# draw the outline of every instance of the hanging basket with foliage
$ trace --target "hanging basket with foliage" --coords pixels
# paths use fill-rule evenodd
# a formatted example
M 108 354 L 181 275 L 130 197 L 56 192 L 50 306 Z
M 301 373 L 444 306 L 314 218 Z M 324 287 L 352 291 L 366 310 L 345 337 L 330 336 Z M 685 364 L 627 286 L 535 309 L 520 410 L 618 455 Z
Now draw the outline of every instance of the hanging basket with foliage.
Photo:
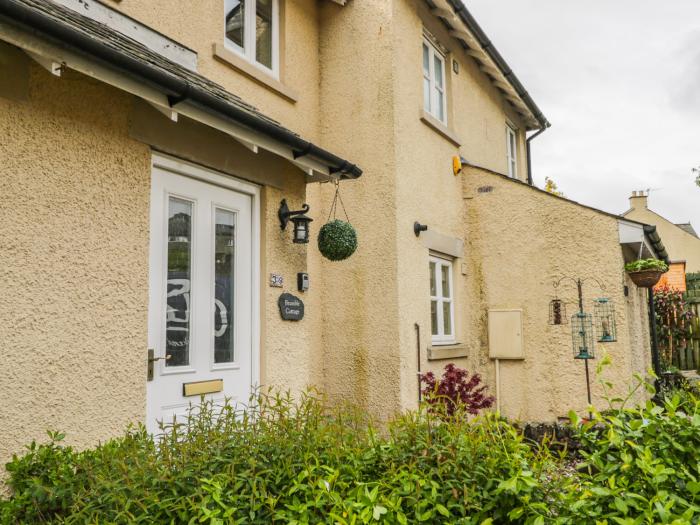
M 347 259 L 356 251 L 358 244 L 357 235 L 354 228 L 350 223 L 341 197 L 339 191 L 339 184 L 336 180 L 336 189 L 334 199 L 329 213 L 328 222 L 320 228 L 318 239 L 318 247 L 322 255 L 326 258 L 332 261 L 341 261 Z M 346 219 L 345 221 L 336 218 L 338 201 L 340 203 Z
M 662 275 L 668 271 L 668 265 L 663 261 L 656 259 L 641 259 L 625 265 L 625 270 L 636 285 L 643 288 L 651 288 L 657 284 Z

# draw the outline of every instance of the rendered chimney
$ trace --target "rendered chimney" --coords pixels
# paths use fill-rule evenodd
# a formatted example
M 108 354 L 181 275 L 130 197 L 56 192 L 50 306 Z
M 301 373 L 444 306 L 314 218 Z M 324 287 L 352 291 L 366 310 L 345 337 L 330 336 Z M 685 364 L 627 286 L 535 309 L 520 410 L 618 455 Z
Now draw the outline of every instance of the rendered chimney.
M 633 191 L 631 196 L 629 200 L 630 200 L 630 207 L 633 209 L 644 209 L 648 207 L 648 193 L 642 189 L 641 191 Z

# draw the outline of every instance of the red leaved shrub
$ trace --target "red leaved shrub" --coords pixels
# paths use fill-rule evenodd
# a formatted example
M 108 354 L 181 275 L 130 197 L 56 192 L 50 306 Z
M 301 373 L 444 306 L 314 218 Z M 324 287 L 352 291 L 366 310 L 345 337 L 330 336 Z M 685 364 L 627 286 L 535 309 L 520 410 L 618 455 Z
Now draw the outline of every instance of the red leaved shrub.
M 426 385 L 420 390 L 426 402 L 432 406 L 430 411 L 452 417 L 460 410 L 465 411 L 470 414 L 476 415 L 479 411 L 493 406 L 495 398 L 486 394 L 487 386 L 481 384 L 482 380 L 479 374 L 470 375 L 466 369 L 459 368 L 451 363 L 446 366 L 441 379 L 437 379 L 431 371 L 420 376 L 421 384 Z

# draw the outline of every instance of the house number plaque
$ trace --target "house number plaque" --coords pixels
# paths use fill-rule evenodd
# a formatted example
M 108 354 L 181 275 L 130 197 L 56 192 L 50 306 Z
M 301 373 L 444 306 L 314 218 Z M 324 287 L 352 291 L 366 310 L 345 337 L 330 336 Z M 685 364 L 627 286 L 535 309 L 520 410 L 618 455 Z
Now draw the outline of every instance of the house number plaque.
M 298 321 L 303 319 L 304 315 L 304 303 L 300 298 L 288 293 L 283 293 L 278 300 L 278 305 L 282 319 L 292 321 Z

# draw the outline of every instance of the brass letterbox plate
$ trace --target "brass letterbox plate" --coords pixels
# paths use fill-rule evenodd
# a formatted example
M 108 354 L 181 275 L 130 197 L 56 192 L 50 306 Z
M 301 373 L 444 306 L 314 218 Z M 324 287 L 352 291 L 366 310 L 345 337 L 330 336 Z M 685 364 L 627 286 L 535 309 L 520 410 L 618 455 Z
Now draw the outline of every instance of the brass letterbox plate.
M 183 396 L 187 397 L 220 392 L 223 390 L 223 379 L 216 379 L 214 380 L 203 381 L 197 382 L 183 383 Z

